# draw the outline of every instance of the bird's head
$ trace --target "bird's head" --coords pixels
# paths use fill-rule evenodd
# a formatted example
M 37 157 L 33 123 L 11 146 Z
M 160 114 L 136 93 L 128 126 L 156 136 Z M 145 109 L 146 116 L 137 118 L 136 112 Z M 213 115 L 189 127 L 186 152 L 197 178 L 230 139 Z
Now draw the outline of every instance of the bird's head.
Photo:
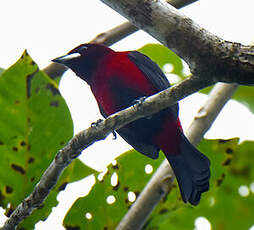
M 76 75 L 83 79 L 84 80 L 89 84 L 91 78 L 93 73 L 96 69 L 99 62 L 102 59 L 106 56 L 114 51 L 107 47 L 103 45 L 97 44 L 88 43 L 86 44 L 82 44 L 73 49 L 65 55 L 54 59 L 52 61 L 57 63 L 62 64 L 69 68 L 76 73 Z

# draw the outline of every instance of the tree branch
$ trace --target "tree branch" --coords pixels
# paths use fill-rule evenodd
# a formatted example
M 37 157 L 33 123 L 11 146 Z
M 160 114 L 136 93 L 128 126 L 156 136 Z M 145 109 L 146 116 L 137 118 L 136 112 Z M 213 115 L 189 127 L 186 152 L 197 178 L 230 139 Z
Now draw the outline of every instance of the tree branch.
M 139 30 L 138 28 L 129 22 L 126 22 L 114 28 L 100 34 L 90 41 L 90 43 L 96 43 L 103 44 L 107 46 L 110 46 L 115 43 L 135 32 Z M 62 65 L 55 63 L 51 63 L 51 64 L 43 69 L 43 71 L 49 75 L 52 79 L 62 76 L 67 69 L 64 65 Z M 168 3 L 176 7 L 176 8 L 180 8 L 188 5 L 194 2 L 198 1 L 199 0 L 167 0 Z
M 202 138 L 205 134 L 208 131 L 215 120 L 219 113 L 227 102 L 233 95 L 236 90 L 237 90 L 238 86 L 237 84 L 219 83 L 217 83 L 215 87 L 212 90 L 209 95 L 209 97 L 204 105 L 200 108 L 198 112 L 194 118 L 193 121 L 186 132 L 186 135 L 193 145 L 198 145 Z
M 254 84 L 254 46 L 246 46 L 236 43 L 226 41 L 210 33 L 198 25 L 192 20 L 181 13 L 175 8 L 166 2 L 162 0 L 100 0 L 122 15 L 139 28 L 147 32 L 186 61 L 194 75 L 200 78 L 214 82 L 221 81 L 231 83 L 235 83 L 247 85 Z
M 102 33 L 98 35 L 93 39 L 89 42 L 92 43 L 94 43 L 103 44 L 107 46 L 110 46 L 115 43 L 126 37 L 139 30 L 139 29 L 132 24 L 128 22 L 126 22 L 112 29 Z
M 175 176 L 167 160 L 164 160 L 160 167 L 159 167 L 150 180 L 135 202 L 131 207 L 127 213 L 119 224 L 116 230 L 141 229 L 146 222 L 146 221 L 153 210 L 159 202 L 165 195 L 169 193 L 172 188 Z M 233 94 L 238 86 L 234 84 L 218 83 L 213 89 L 210 94 L 206 102 L 200 110 L 190 126 L 186 134 L 187 137 L 192 144 L 197 145 L 202 138 L 205 133 L 210 127 L 223 107 Z

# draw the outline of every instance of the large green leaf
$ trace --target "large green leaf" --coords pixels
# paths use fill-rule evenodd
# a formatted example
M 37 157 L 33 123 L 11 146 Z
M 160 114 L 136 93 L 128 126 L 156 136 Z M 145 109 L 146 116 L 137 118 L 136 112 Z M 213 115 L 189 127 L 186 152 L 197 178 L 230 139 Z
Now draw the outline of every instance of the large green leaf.
M 163 160 L 163 154 L 160 154 L 159 159 L 155 160 L 150 159 L 133 150 L 132 150 L 125 153 L 118 158 L 116 165 L 110 165 L 107 172 L 102 181 L 96 180 L 96 183 L 89 194 L 76 200 L 72 207 L 69 211 L 64 220 L 64 226 L 68 229 L 114 229 L 122 218 L 132 203 L 128 199 L 128 193 L 133 192 L 137 197 L 151 176 L 151 174 L 145 173 L 145 166 L 150 164 L 154 171 Z M 118 177 L 118 182 L 112 187 L 111 180 L 112 176 L 115 172 Z M 114 196 L 116 200 L 113 204 L 108 204 L 106 200 L 110 195 Z M 85 217 L 87 213 L 92 215 L 91 219 Z
M 163 204 L 165 208 L 162 213 L 162 204 L 159 205 L 153 213 L 149 220 L 145 229 L 158 229 L 165 230 L 169 229 L 180 230 L 194 229 L 194 222 L 197 217 L 206 217 L 211 223 L 212 229 L 225 230 L 249 229 L 253 225 L 254 215 L 253 211 L 254 203 L 254 196 L 251 192 L 246 198 L 239 195 L 238 190 L 241 185 L 246 185 L 247 187 L 254 181 L 253 156 L 254 142 L 245 142 L 239 145 L 238 144 L 238 139 L 234 139 L 230 140 L 206 140 L 201 142 L 200 150 L 205 153 L 211 159 L 211 183 L 210 190 L 202 196 L 201 203 L 196 207 L 187 206 L 184 208 L 179 208 L 174 211 L 175 212 L 169 211 L 167 207 L 171 205 L 168 201 L 164 202 Z
M 38 67 L 25 51 L 21 58 L 12 66 L 1 74 L 0 79 L 0 151 L 1 155 L 0 180 L 0 205 L 6 210 L 8 216 L 12 211 L 25 197 L 29 195 L 33 188 L 40 178 L 43 172 L 49 165 L 56 153 L 73 135 L 73 125 L 69 110 L 64 100 L 60 94 L 56 83 L 45 74 L 38 69 Z M 44 207 L 35 212 L 21 224 L 20 228 L 25 229 L 32 229 L 35 223 L 41 219 L 45 219 L 51 211 L 51 208 L 57 204 L 56 197 L 59 191 L 63 189 L 67 183 L 77 180 L 93 172 L 92 170 L 82 164 L 80 161 L 76 160 L 66 171 L 60 180 L 58 184 L 47 200 Z M 78 168 L 79 174 L 73 174 Z

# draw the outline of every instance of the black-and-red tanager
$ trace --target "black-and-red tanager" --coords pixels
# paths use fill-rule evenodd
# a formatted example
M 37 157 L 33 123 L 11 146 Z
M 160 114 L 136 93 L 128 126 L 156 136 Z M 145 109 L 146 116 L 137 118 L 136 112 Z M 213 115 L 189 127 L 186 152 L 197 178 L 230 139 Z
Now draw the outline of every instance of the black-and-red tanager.
M 118 111 L 133 105 L 134 101 L 144 97 L 152 95 L 169 87 L 170 84 L 162 71 L 155 62 L 146 56 L 136 51 L 116 52 L 105 46 L 97 44 L 83 44 L 71 50 L 67 55 L 52 60 L 55 62 L 63 64 L 73 70 L 78 76 L 89 84 L 98 104 L 101 113 L 105 118 L 110 115 Z M 197 205 L 201 199 L 201 194 L 209 189 L 210 167 L 210 161 L 192 145 L 183 134 L 180 122 L 178 118 L 178 104 L 174 105 L 155 114 L 150 117 L 137 120 L 118 130 L 117 133 L 135 149 L 141 153 L 153 159 L 157 158 L 160 150 L 162 150 L 169 162 L 176 176 L 180 189 L 183 201 L 189 202 L 193 205 Z

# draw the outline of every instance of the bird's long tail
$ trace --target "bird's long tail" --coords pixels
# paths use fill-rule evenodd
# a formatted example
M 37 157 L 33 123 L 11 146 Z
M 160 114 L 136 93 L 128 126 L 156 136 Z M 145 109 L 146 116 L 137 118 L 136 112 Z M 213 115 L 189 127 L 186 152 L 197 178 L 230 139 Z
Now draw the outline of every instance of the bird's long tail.
M 172 155 L 172 153 L 164 151 L 165 155 L 169 162 L 174 172 L 179 185 L 179 186 L 183 201 L 191 203 L 192 205 L 196 205 L 200 202 L 201 194 L 209 189 L 210 169 L 210 162 L 208 158 L 200 152 L 189 142 L 185 136 L 181 132 L 180 145 L 180 153 Z

